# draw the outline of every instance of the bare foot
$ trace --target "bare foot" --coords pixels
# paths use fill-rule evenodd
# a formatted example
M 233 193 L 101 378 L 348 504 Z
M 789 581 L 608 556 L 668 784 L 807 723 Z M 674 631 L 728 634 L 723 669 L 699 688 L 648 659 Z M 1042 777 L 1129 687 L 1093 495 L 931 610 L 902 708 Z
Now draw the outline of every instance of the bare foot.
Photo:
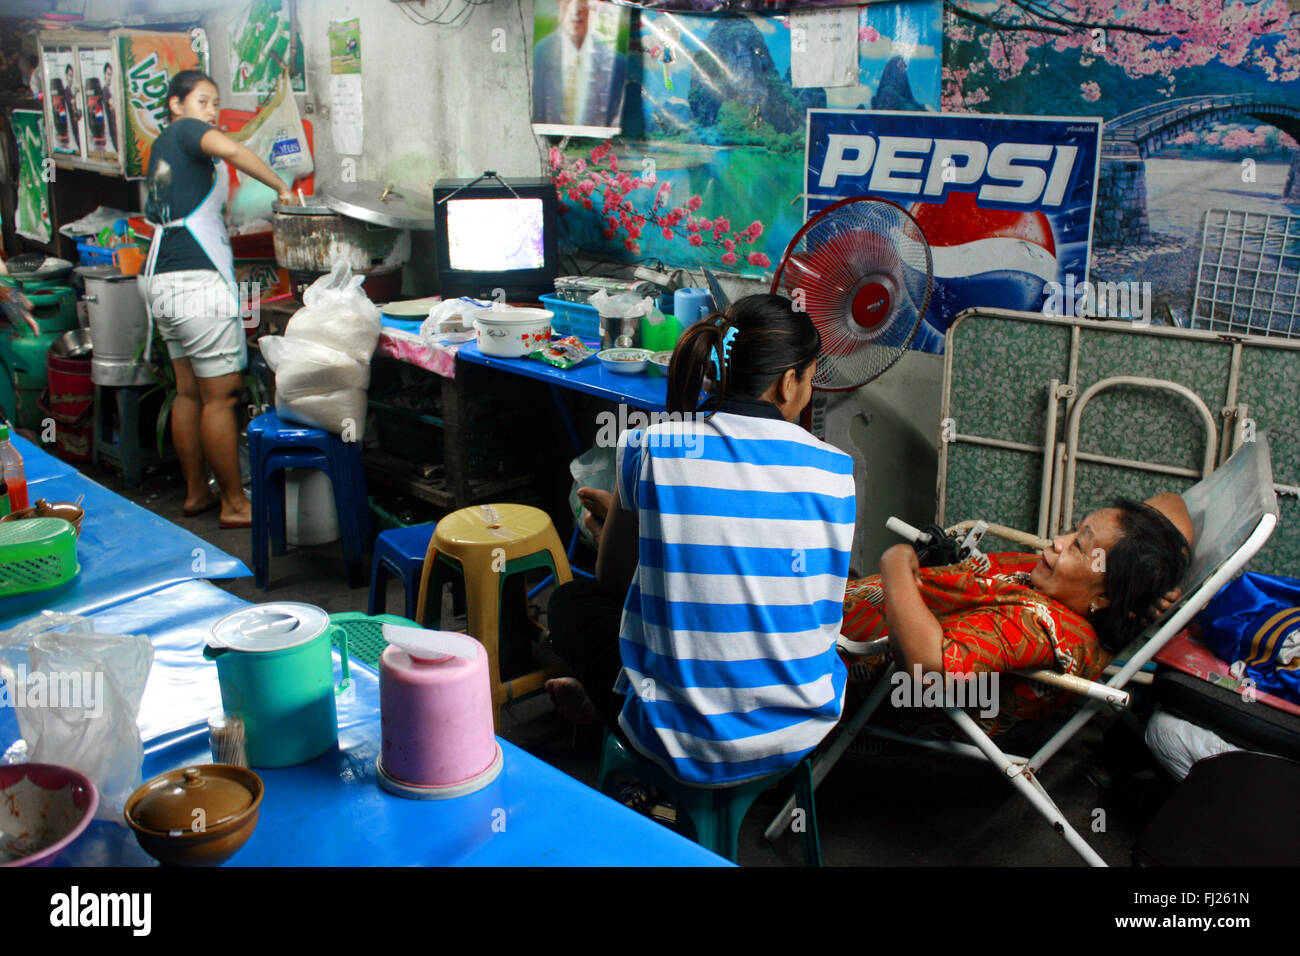
M 221 503 L 218 497 L 205 490 L 202 494 L 187 498 L 183 507 L 183 513 L 186 517 L 190 517 L 202 514 L 215 508 Z
M 601 717 L 579 681 L 573 678 L 564 677 L 547 680 L 545 687 L 558 712 L 572 723 L 585 725 L 601 723 Z
M 232 507 L 223 501 L 221 509 L 219 523 L 222 528 L 242 528 L 251 527 L 252 517 L 251 503 L 245 498 L 241 506 Z

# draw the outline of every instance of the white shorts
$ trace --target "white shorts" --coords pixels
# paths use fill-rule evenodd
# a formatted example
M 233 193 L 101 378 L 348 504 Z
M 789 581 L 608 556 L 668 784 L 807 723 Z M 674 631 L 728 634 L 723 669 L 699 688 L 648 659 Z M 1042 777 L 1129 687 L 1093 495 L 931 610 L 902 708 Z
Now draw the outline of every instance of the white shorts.
M 211 378 L 243 371 L 247 365 L 247 349 L 245 333 L 240 319 L 238 303 L 226 282 L 216 270 L 184 270 L 155 274 L 148 287 L 149 300 L 158 332 L 165 342 L 170 358 L 189 358 L 196 377 Z

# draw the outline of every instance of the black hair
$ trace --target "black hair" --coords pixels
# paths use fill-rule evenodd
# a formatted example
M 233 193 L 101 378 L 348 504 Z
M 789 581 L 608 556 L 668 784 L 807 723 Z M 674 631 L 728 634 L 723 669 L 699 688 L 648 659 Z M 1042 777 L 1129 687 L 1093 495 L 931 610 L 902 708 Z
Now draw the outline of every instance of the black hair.
M 669 412 L 686 413 L 699 410 L 698 398 L 706 372 L 715 380 L 712 396 L 714 401 L 727 397 L 756 401 L 790 368 L 801 377 L 820 352 L 822 337 L 807 314 L 793 310 L 790 299 L 774 294 L 756 294 L 739 299 L 724 313 L 715 313 L 688 327 L 679 340 L 668 365 L 667 408 Z M 727 334 L 734 328 L 736 332 L 719 376 L 713 365 L 714 352 L 721 356 Z
M 199 83 L 206 81 L 216 87 L 215 81 L 205 73 L 199 70 L 187 69 L 179 72 L 172 77 L 164 100 L 170 117 L 170 99 L 176 97 L 183 103 Z
M 1151 506 L 1128 498 L 1119 497 L 1112 500 L 1108 506 L 1119 511 L 1120 538 L 1107 552 L 1105 562 L 1105 592 L 1109 605 L 1093 615 L 1093 621 L 1104 648 L 1113 653 L 1120 651 L 1145 628 L 1147 612 L 1168 592 L 1179 584 L 1190 563 L 1190 549 L 1186 538 L 1166 516 Z

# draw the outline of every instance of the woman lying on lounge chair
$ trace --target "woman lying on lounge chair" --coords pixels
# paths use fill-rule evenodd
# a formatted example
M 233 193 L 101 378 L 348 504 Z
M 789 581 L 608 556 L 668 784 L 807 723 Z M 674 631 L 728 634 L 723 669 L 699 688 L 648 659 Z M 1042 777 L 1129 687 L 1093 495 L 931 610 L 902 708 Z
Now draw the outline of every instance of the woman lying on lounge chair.
M 1094 680 L 1117 652 L 1178 597 L 1177 586 L 1188 564 L 1193 525 L 1182 499 L 1173 493 L 1157 495 L 1145 503 L 1121 499 L 1089 516 L 1039 554 L 991 554 L 987 569 L 969 563 L 921 569 L 911 545 L 897 544 L 882 556 L 880 574 L 847 582 L 841 633 L 851 642 L 867 642 L 887 635 L 894 662 L 909 675 L 918 664 L 923 672 L 975 673 L 1047 668 Z M 609 649 L 572 677 L 555 681 L 550 689 L 562 713 L 582 723 L 600 720 L 585 688 L 601 703 L 618 673 L 617 630 L 623 596 L 604 594 L 594 582 L 585 582 L 581 598 L 552 607 L 552 635 L 567 640 L 569 631 L 608 631 L 611 636 L 593 644 Z M 1001 731 L 1016 720 L 1042 716 L 1057 704 L 1061 692 L 1023 680 L 1002 681 L 996 719 L 983 722 L 987 732 Z M 589 527 L 599 536 L 610 496 L 590 489 L 579 489 Z M 885 666 L 885 656 L 854 660 L 849 679 L 857 684 L 871 681 Z
M 1177 587 L 1189 561 L 1192 526 L 1185 505 L 1177 494 L 1161 494 L 1144 503 L 1121 498 L 1091 514 L 1038 555 L 1012 554 L 990 555 L 987 569 L 971 561 L 943 567 L 920 568 L 912 545 L 895 545 L 881 557 L 880 574 L 848 582 L 841 632 L 849 642 L 867 642 L 887 635 L 893 660 L 904 674 L 943 672 L 947 674 L 1014 671 L 1047 668 L 1091 680 L 1097 678 L 1113 656 L 1178 597 Z M 1038 717 L 1054 707 L 1060 692 L 1025 680 L 1002 682 L 997 721 L 985 730 L 1001 730 L 1014 720 Z M 857 663 L 850 675 L 859 684 L 884 667 L 884 657 Z

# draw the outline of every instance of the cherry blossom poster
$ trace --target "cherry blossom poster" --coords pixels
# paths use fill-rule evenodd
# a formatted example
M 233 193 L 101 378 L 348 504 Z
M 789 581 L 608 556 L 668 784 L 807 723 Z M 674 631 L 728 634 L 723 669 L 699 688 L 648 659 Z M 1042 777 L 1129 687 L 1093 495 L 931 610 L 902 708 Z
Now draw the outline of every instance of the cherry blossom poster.
M 1195 0 L 1177 4 L 1154 0 L 1099 5 L 1088 0 L 953 0 L 946 7 L 942 103 L 945 111 L 1101 115 L 1105 121 L 1093 239 L 1093 280 L 1149 283 L 1149 318 L 1187 326 L 1193 305 L 1208 211 L 1223 210 L 1281 216 L 1300 216 L 1300 155 L 1295 137 L 1300 134 L 1300 14 L 1285 0 Z
M 937 111 L 940 93 L 941 3 L 937 0 L 913 0 L 865 6 L 859 11 L 857 84 L 843 87 L 794 89 L 791 82 L 791 34 L 788 16 L 705 17 L 643 11 L 634 19 L 629 54 L 629 82 L 622 137 L 594 145 L 575 141 L 551 148 L 550 157 L 562 206 L 562 235 L 571 247 L 626 263 L 654 258 L 669 266 L 755 276 L 769 274 L 803 220 L 803 178 L 807 109 L 828 107 Z

